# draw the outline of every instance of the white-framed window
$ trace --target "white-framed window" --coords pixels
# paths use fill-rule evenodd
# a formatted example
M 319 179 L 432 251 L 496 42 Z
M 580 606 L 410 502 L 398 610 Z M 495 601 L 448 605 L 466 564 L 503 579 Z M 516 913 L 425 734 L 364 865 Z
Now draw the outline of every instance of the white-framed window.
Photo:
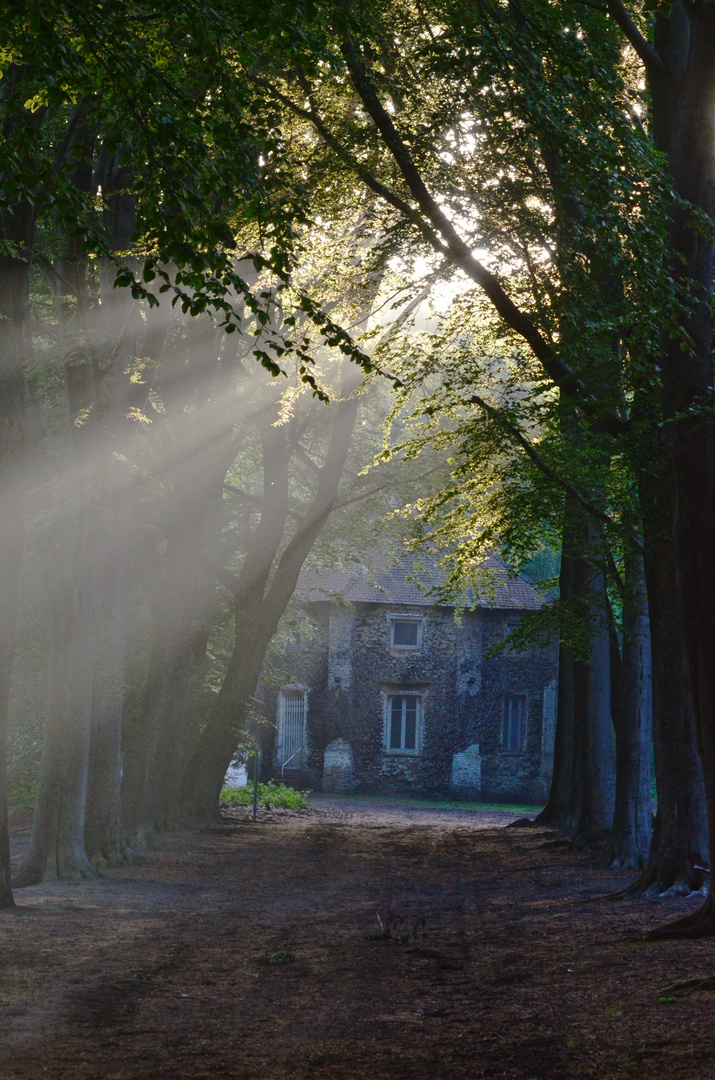
M 423 619 L 418 616 L 396 614 L 389 616 L 390 626 L 390 645 L 391 649 L 410 651 L 418 651 L 422 648 L 423 626 Z
M 401 693 L 397 694 L 388 694 L 386 698 L 386 711 L 385 740 L 386 752 L 394 754 L 419 755 L 421 746 L 423 702 L 422 695 L 414 693 Z
M 502 727 L 502 750 L 507 753 L 519 753 L 524 752 L 526 732 L 526 695 L 512 694 L 504 696 L 504 705 Z
M 277 763 L 279 769 L 301 769 L 304 763 L 307 747 L 307 693 L 304 687 L 288 687 L 281 690 L 278 697 L 278 746 Z

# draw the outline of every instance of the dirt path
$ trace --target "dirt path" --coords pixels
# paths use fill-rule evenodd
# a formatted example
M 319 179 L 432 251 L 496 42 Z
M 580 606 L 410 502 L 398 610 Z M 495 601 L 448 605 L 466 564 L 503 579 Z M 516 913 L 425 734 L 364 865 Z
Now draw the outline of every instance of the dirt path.
M 18 912 L 0 917 L 0 1077 L 4 1080 L 112 1080 L 204 1078 L 274 1080 L 450 1080 L 456 1078 L 531 1080 L 665 1076 L 670 1080 L 715 1078 L 715 1035 L 712 1028 L 715 982 L 667 990 L 665 985 L 715 973 L 712 942 L 644 945 L 641 929 L 690 908 L 697 900 L 581 902 L 627 883 L 628 875 L 596 869 L 586 857 L 562 851 L 543 830 L 500 828 L 510 817 L 322 799 L 309 812 L 265 814 L 256 825 L 238 818 L 208 833 L 166 835 L 146 860 L 108 873 L 102 880 L 78 887 L 44 886 L 20 891 Z M 379 933 L 393 912 L 389 939 Z

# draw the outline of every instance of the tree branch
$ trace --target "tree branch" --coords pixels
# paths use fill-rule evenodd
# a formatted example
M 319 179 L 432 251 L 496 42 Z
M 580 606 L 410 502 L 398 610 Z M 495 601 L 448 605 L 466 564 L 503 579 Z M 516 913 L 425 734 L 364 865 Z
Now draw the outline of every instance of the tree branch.
M 585 384 L 558 355 L 551 344 L 528 317 L 510 298 L 494 274 L 473 256 L 472 252 L 428 190 L 408 150 L 378 96 L 371 78 L 354 44 L 346 41 L 341 48 L 354 86 L 365 108 L 392 154 L 413 197 L 437 234 L 437 243 L 432 245 L 439 253 L 448 255 L 484 292 L 498 313 L 511 328 L 525 340 L 549 377 L 564 393 L 578 398 L 584 409 L 593 414 L 600 406 L 589 392 Z M 612 434 L 621 434 L 627 422 L 610 410 L 601 415 L 602 426 Z
M 244 591 L 237 577 L 232 573 L 226 569 L 218 562 L 212 559 L 207 559 L 207 566 L 215 578 L 232 594 L 233 598 L 237 601 L 241 600 Z
M 647 69 L 652 73 L 660 75 L 668 75 L 668 68 L 661 56 L 650 44 L 641 33 L 631 17 L 622 0 L 606 0 L 606 8 L 609 15 L 617 24 Z
M 337 511 L 366 499 L 373 495 L 389 488 L 391 484 L 386 481 L 381 484 L 360 493 L 351 497 L 347 497 L 336 503 L 333 507 L 333 512 Z M 412 483 L 420 482 L 427 479 L 443 466 L 440 464 L 430 469 L 415 479 Z
M 541 472 L 581 505 L 589 514 L 608 526 L 618 531 L 643 554 L 643 546 L 630 532 L 592 502 L 577 488 L 553 469 L 519 428 L 512 424 L 494 407 L 477 395 L 472 395 L 469 401 L 483 409 L 489 417 L 499 425 L 518 443 Z
M 225 481 L 222 484 L 224 490 L 235 497 L 245 500 L 257 506 L 263 506 L 263 501 L 260 496 L 254 495 Z M 287 512 L 288 516 L 301 521 L 301 515 L 290 507 Z
M 326 144 L 351 168 L 367 187 L 410 220 L 419 230 L 430 245 L 444 255 L 448 254 L 447 248 L 441 244 L 438 236 L 411 206 L 378 180 L 358 161 L 349 154 L 325 125 L 318 114 L 312 109 L 304 109 L 266 80 L 256 76 L 251 76 L 252 81 L 261 88 L 267 90 L 296 115 L 308 121 L 321 136 Z

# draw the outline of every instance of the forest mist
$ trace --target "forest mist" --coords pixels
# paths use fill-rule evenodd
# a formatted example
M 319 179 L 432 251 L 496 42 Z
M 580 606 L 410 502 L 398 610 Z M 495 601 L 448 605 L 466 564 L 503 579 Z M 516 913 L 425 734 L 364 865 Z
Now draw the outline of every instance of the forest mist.
M 26 470 L 28 528 L 17 656 L 11 704 L 11 776 L 17 798 L 28 800 L 39 774 L 30 853 L 15 882 L 92 875 L 95 866 L 127 857 L 128 845 L 145 844 L 155 826 L 215 813 L 224 772 L 241 742 L 268 647 L 293 592 L 297 577 L 342 490 L 367 485 L 358 475 L 380 447 L 375 435 L 353 440 L 363 377 L 358 367 L 326 355 L 316 375 L 330 403 L 315 396 L 286 363 L 286 375 L 272 376 L 252 356 L 258 339 L 249 333 L 228 334 L 207 316 L 192 317 L 166 301 L 150 308 L 100 274 L 93 302 L 39 290 L 33 378 L 35 438 Z

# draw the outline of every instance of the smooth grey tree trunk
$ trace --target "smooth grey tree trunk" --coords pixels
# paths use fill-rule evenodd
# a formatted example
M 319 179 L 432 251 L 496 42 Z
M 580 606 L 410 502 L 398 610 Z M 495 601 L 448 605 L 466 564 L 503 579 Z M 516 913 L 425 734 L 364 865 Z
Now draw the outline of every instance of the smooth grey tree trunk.
M 19 887 L 60 879 L 76 881 L 96 874 L 85 851 L 84 836 L 88 778 L 97 615 L 96 608 L 98 570 L 93 548 L 97 525 L 91 509 L 78 511 L 69 565 L 52 567 L 49 588 L 51 599 L 51 644 L 49 674 L 47 726 L 29 850 L 14 882 Z
M 616 736 L 616 787 L 613 825 L 602 855 L 605 865 L 641 870 L 646 864 L 650 847 L 653 820 L 651 786 L 652 734 L 651 652 L 650 633 L 642 558 L 633 546 L 624 552 L 625 570 L 625 583 L 623 603 L 622 649 L 621 654 L 614 632 L 611 636 L 612 712 Z
M 126 853 L 123 842 L 120 811 L 120 791 L 122 768 L 122 751 L 121 747 L 125 648 L 127 627 L 126 608 L 126 593 L 128 585 L 128 553 L 125 544 L 110 544 L 107 537 L 108 547 L 104 577 L 100 584 L 98 617 L 95 631 L 96 651 L 92 691 L 92 717 L 91 721 L 88 792 L 85 831 L 85 844 L 88 857 L 94 865 L 113 865 L 126 859 Z
M 600 526 L 590 523 L 586 527 L 589 552 L 593 558 L 579 558 L 575 573 L 577 591 L 587 602 L 590 652 L 588 660 L 575 665 L 576 722 L 581 734 L 581 782 L 580 811 L 574 841 L 589 845 L 605 837 L 612 825 L 615 801 L 615 758 L 611 709 L 610 664 L 610 644 L 606 598 L 606 585 L 602 562 Z
M 0 909 L 13 908 L 9 838 L 8 793 L 8 716 L 25 533 L 24 499 L 30 467 L 28 458 L 34 443 L 24 367 L 32 357 L 32 344 L 28 317 L 31 261 L 35 238 L 36 206 L 26 200 L 10 202 L 4 198 L 0 207 L 0 240 L 4 249 L 0 252 Z M 27 69 L 13 64 L 5 71 L 0 90 L 4 134 L 11 142 L 24 125 L 30 131 L 45 120 L 45 110 L 41 108 L 32 114 L 25 108 Z M 0 173 L 0 188 L 4 182 Z

